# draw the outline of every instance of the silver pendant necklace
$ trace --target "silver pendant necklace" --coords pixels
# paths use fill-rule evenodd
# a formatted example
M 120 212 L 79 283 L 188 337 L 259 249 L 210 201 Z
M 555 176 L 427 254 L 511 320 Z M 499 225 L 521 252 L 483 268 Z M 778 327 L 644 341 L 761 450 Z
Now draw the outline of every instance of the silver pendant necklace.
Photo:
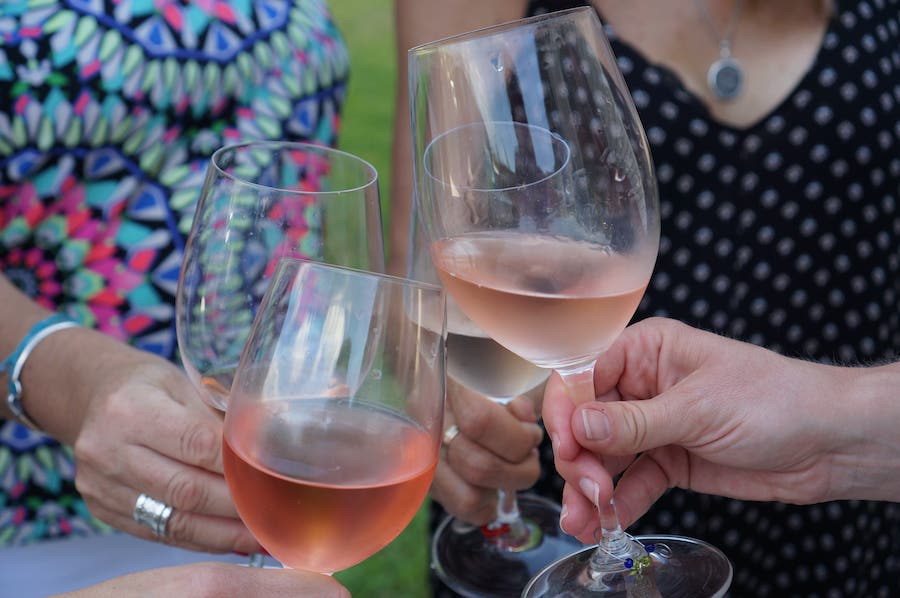
M 731 47 L 731 41 L 740 16 L 742 0 L 736 0 L 731 20 L 722 36 L 718 35 L 716 27 L 707 8 L 704 0 L 694 0 L 697 9 L 701 14 L 715 40 L 719 46 L 719 58 L 712 63 L 707 72 L 707 85 L 712 92 L 719 100 L 726 101 L 732 100 L 739 96 L 743 88 L 744 75 L 742 65 L 732 56 Z

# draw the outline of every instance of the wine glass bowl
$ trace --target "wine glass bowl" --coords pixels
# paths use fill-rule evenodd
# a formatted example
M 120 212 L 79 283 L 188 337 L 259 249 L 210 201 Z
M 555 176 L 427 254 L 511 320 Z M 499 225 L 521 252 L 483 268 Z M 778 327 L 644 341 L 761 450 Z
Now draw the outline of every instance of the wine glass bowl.
M 225 476 L 240 517 L 269 553 L 288 567 L 330 573 L 355 565 L 393 541 L 412 519 L 427 494 L 439 456 L 444 394 L 444 305 L 441 287 L 303 260 L 282 258 L 258 310 L 235 376 L 224 424 L 223 462 Z
M 188 374 L 207 403 L 223 411 L 226 407 L 233 375 L 251 323 L 277 261 L 283 257 L 305 257 L 331 263 L 383 272 L 384 264 L 377 172 L 367 161 L 335 149 L 308 143 L 259 141 L 224 147 L 213 153 L 186 244 L 176 297 L 176 328 L 181 359 Z
M 524 287 L 533 295 L 556 295 L 557 311 L 575 314 L 564 328 L 544 326 L 541 332 L 557 335 L 535 341 L 523 337 L 530 327 L 503 325 L 508 334 L 516 332 L 520 338 L 505 340 L 485 324 L 488 317 L 470 312 L 471 305 L 462 309 L 491 336 L 518 354 L 559 371 L 580 390 L 573 395 L 576 400 L 587 400 L 586 370 L 629 320 L 653 269 L 659 241 L 659 213 L 656 180 L 643 127 L 594 10 L 584 7 L 505 23 L 415 47 L 409 55 L 411 126 L 418 209 L 431 242 L 454 243 L 453 236 L 502 230 L 517 234 L 501 242 L 509 256 L 518 242 L 522 255 L 533 242 L 542 244 L 528 255 L 509 262 L 512 270 L 532 273 L 518 281 L 503 281 L 503 292 Z M 568 144 L 568 164 L 561 175 L 550 177 L 551 182 L 532 177 L 523 169 L 546 168 L 552 144 L 534 145 L 529 157 L 529 131 L 548 130 Z M 492 208 L 474 215 L 478 226 L 448 234 L 448 225 L 462 223 L 462 218 L 446 220 L 465 208 L 464 202 L 445 200 L 465 180 Z M 528 181 L 534 192 L 519 194 L 516 227 L 500 222 L 498 215 L 509 216 L 507 206 L 491 197 L 515 197 L 516 184 Z M 590 313 L 605 313 L 590 326 L 575 326 L 579 312 L 586 322 Z M 590 277 L 589 288 L 584 272 L 602 268 L 608 274 Z M 525 308 L 537 307 L 532 298 L 511 302 Z M 442 200 L 427 196 L 435 185 Z M 482 167 L 477 162 L 491 163 L 497 172 Z M 511 193 L 505 193 L 504 180 L 513 185 Z M 532 259 L 546 252 L 549 258 Z M 538 198 L 545 189 L 551 196 Z
M 435 138 L 424 151 L 426 222 L 430 222 L 432 260 L 448 292 L 472 320 L 498 342 L 539 367 L 560 369 L 583 366 L 607 348 L 624 328 L 641 299 L 654 264 L 659 231 L 647 230 L 614 237 L 614 226 L 604 219 L 608 206 L 577 189 L 577 176 L 570 168 L 569 147 L 560 136 L 538 126 L 513 122 L 480 122 L 455 128 Z

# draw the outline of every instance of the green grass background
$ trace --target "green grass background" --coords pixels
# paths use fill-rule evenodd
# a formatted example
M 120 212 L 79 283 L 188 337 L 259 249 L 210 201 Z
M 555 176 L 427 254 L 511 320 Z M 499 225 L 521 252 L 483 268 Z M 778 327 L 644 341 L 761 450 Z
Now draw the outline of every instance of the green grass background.
M 392 0 L 330 0 L 331 9 L 344 37 L 350 53 L 350 78 L 339 141 L 340 148 L 370 161 L 376 168 L 379 175 L 385 232 L 389 221 L 390 203 L 388 195 L 390 187 L 391 143 L 395 96 L 396 66 Z
M 379 172 L 385 230 L 389 222 L 390 204 L 388 194 L 390 188 L 391 140 L 393 117 L 394 87 L 396 76 L 393 25 L 393 5 L 391 0 L 331 0 L 331 8 L 344 36 L 350 52 L 351 72 L 339 143 L 340 148 L 368 160 Z M 366 561 L 349 570 L 338 573 L 334 576 L 350 590 L 355 598 L 381 597 L 424 598 L 430 596 L 427 580 L 427 518 L 424 506 L 414 521 L 394 542 Z

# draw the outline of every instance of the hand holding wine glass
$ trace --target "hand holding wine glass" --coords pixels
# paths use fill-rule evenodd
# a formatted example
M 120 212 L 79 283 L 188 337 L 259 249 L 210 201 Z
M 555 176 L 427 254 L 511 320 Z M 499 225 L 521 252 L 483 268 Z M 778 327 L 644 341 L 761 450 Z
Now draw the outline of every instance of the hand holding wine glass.
M 611 486 L 604 463 L 609 455 L 640 455 L 616 484 L 616 503 L 623 522 L 636 521 L 669 487 L 683 487 L 702 493 L 759 501 L 807 504 L 850 499 L 895 500 L 900 496 L 899 445 L 884 440 L 897 437 L 896 426 L 900 419 L 900 405 L 885 391 L 900 374 L 900 363 L 871 367 L 841 367 L 785 357 L 767 349 L 703 331 L 669 319 L 651 317 L 629 327 L 597 363 L 596 392 L 603 400 L 573 407 L 557 378 L 548 382 L 544 405 L 545 424 L 558 438 L 556 449 L 558 471 L 575 489 L 565 494 L 569 513 L 564 526 L 576 535 L 591 534 L 595 513 L 577 487 L 582 479 L 597 480 L 605 495 Z
M 330 573 L 355 565 L 388 544 L 408 525 L 426 496 L 438 460 L 444 399 L 444 302 L 440 287 L 382 275 L 289 258 L 281 259 L 258 311 L 236 373 L 224 427 L 224 472 L 241 518 L 269 553 L 288 567 Z
M 518 596 L 527 581 L 546 564 L 583 546 L 576 539 L 561 532 L 559 525 L 560 507 L 551 501 L 531 493 L 517 494 L 516 488 L 528 488 L 536 482 L 540 472 L 536 448 L 543 437 L 543 430 L 537 425 L 524 426 L 520 419 L 526 411 L 529 417 L 540 409 L 540 395 L 549 372 L 522 358 L 491 338 L 464 314 L 455 301 L 447 297 L 447 414 L 464 436 L 471 426 L 484 432 L 480 441 L 467 437 L 465 444 L 456 439 L 445 445 L 445 453 L 431 494 L 451 513 L 458 502 L 458 487 L 465 484 L 468 462 L 476 459 L 481 463 L 497 463 L 501 469 L 490 478 L 496 496 L 492 519 L 481 526 L 471 525 L 461 517 L 444 516 L 431 539 L 432 562 L 436 572 L 456 591 L 464 595 Z M 415 213 L 411 224 L 410 278 L 440 283 Z M 503 485 L 500 479 L 519 473 L 533 472 L 523 485 Z M 477 423 L 478 415 L 487 413 L 494 417 L 484 417 Z M 447 490 L 448 480 L 456 486 Z

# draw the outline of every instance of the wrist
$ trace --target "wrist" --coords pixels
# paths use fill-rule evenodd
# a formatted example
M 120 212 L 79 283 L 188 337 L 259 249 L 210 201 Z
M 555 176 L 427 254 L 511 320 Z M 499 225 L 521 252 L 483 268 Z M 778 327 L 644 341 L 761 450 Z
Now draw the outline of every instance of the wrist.
M 862 368 L 839 368 L 843 383 L 838 387 L 845 395 L 841 399 L 842 411 L 838 420 L 838 448 L 834 457 L 834 480 L 837 499 L 860 499 L 900 501 L 900 410 L 900 362 L 891 365 Z
M 69 443 L 73 437 L 70 433 L 80 425 L 78 393 L 81 388 L 80 382 L 72 374 L 72 362 L 84 349 L 83 343 L 79 340 L 97 333 L 79 326 L 58 329 L 34 347 L 23 366 L 19 378 L 22 390 L 20 398 L 23 408 L 42 431 L 65 443 Z
M 109 377 L 130 376 L 133 370 L 131 357 L 136 350 L 98 331 L 88 328 L 80 327 L 61 331 L 45 341 L 34 353 L 23 373 L 24 399 L 26 407 L 32 416 L 48 433 L 61 442 L 73 446 L 93 405 L 108 395 Z
M 23 404 L 23 398 L 24 390 L 22 382 L 23 371 L 31 355 L 42 342 L 53 334 L 67 329 L 76 327 L 78 324 L 62 314 L 56 313 L 36 322 L 22 338 L 16 347 L 0 365 L 0 370 L 6 374 L 6 407 L 11 415 L 24 424 L 39 431 L 39 426 L 29 415 Z

